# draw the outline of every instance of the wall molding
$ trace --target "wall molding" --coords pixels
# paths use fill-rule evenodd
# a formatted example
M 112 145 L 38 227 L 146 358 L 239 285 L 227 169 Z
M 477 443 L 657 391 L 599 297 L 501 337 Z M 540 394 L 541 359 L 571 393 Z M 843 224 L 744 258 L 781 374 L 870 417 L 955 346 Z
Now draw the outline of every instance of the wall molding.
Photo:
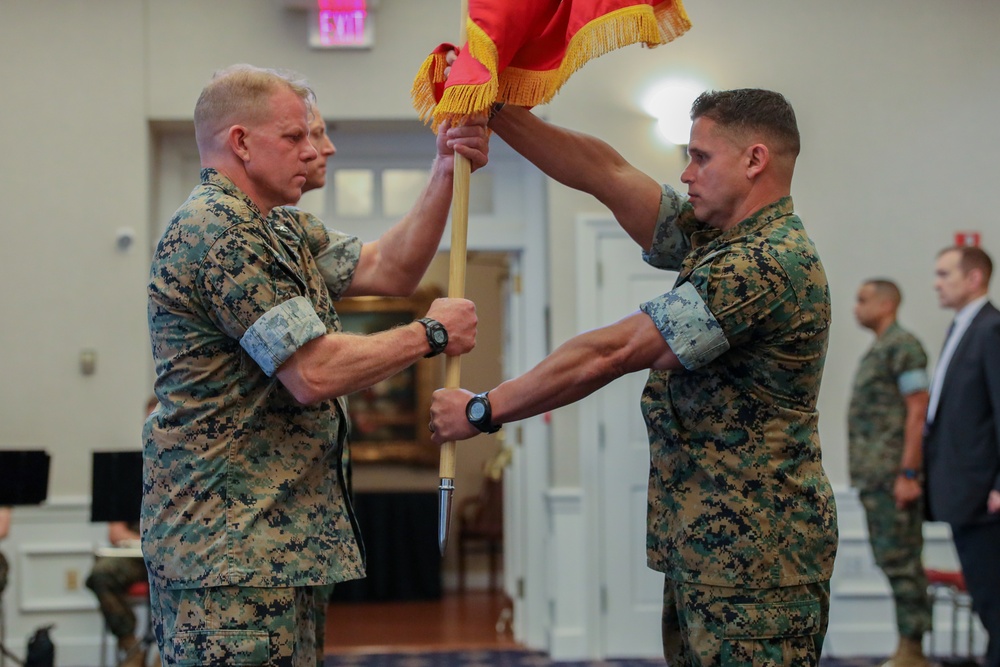
M 582 489 L 578 487 L 555 487 L 548 490 L 545 497 L 549 520 L 547 568 L 551 617 L 547 635 L 547 650 L 554 661 L 580 660 L 587 657 L 587 628 L 584 598 L 587 582 L 582 555 L 586 553 L 583 527 L 582 504 Z
M 834 489 L 837 503 L 840 540 L 831 586 L 830 621 L 823 656 L 841 657 L 890 655 L 896 648 L 897 632 L 890 586 L 875 562 L 870 546 L 863 507 L 854 487 L 841 486 Z M 949 527 L 941 523 L 924 523 L 924 543 L 923 559 L 925 567 L 949 570 L 959 568 Z M 937 651 L 951 649 L 952 618 L 949 605 L 937 603 L 933 611 L 934 640 Z M 985 649 L 986 633 L 976 618 L 973 622 L 974 648 L 981 655 Z M 968 624 L 960 614 L 957 626 L 962 647 L 968 632 Z M 925 649 L 929 649 L 930 641 L 929 635 L 924 641 Z

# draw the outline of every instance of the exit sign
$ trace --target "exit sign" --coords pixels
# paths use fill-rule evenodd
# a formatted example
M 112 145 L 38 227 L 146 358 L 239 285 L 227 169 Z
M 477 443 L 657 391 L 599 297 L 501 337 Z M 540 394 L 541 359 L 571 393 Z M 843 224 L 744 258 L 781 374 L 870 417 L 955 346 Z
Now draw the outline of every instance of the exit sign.
M 955 233 L 955 246 L 970 246 L 979 247 L 981 243 L 981 234 L 977 231 L 959 231 Z
M 372 19 L 368 0 L 316 0 L 315 6 L 310 9 L 309 16 L 310 25 L 309 36 L 310 46 L 316 48 L 370 48 L 374 42 Z

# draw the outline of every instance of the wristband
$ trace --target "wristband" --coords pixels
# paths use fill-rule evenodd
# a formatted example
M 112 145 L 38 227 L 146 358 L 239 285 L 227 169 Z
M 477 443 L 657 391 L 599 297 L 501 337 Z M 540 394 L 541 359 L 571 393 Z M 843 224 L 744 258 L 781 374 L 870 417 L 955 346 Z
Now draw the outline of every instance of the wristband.
M 488 122 L 494 118 L 505 106 L 505 102 L 495 102 L 491 107 L 488 113 Z

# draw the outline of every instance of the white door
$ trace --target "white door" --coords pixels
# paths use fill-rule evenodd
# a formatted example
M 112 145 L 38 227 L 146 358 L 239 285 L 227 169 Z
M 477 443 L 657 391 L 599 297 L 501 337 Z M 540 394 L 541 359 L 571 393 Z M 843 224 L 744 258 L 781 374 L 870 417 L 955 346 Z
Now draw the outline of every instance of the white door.
M 639 405 L 641 392 L 648 373 L 639 371 L 622 378 L 595 394 L 598 413 L 599 508 L 602 527 L 602 559 L 605 655 L 609 657 L 662 656 L 660 621 L 663 575 L 646 567 L 646 505 L 649 456 L 648 440 Z M 599 322 L 611 323 L 637 310 L 641 303 L 671 289 L 677 273 L 654 269 L 642 261 L 639 247 L 616 226 L 598 235 L 598 281 L 596 298 Z

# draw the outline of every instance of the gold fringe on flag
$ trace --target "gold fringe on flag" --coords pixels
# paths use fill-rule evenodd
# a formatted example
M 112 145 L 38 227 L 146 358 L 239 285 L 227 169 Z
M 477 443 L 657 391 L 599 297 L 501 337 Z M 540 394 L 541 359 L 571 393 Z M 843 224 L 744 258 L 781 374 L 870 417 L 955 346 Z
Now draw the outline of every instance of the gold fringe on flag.
M 435 86 L 444 83 L 445 54 L 435 52 L 425 61 L 417 75 L 411 92 L 414 106 L 425 123 L 433 118 L 435 130 L 444 120 L 454 125 L 467 116 L 487 113 L 494 101 L 529 107 L 549 102 L 571 75 L 584 66 L 588 61 L 625 46 L 640 42 L 651 48 L 672 41 L 690 29 L 691 22 L 680 0 L 667 0 L 654 6 L 642 4 L 625 7 L 598 17 L 586 24 L 570 39 L 559 67 L 551 70 L 534 70 L 509 66 L 498 76 L 498 48 L 489 35 L 470 19 L 467 28 L 469 54 L 490 72 L 490 81 L 479 85 L 454 85 L 446 87 L 440 101 L 435 102 Z

